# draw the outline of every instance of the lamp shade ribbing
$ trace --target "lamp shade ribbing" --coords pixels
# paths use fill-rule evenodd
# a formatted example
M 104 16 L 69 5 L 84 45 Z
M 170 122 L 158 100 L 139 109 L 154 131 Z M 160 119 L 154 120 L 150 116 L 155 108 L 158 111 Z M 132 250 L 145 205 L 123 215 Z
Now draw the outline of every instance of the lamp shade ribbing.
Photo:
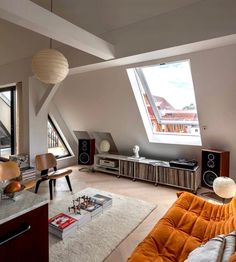
M 69 71 L 69 67 L 68 62 L 64 55 L 58 51 L 54 49 L 43 49 L 38 52 L 33 56 L 32 63 L 32 70 L 36 77 L 37 78 L 44 83 L 49 84 L 56 84 L 64 80 L 67 75 Z
M 236 188 L 234 180 L 228 177 L 220 176 L 215 179 L 213 183 L 213 189 L 215 193 L 219 196 L 223 198 L 232 198 L 235 194 L 235 192 Z

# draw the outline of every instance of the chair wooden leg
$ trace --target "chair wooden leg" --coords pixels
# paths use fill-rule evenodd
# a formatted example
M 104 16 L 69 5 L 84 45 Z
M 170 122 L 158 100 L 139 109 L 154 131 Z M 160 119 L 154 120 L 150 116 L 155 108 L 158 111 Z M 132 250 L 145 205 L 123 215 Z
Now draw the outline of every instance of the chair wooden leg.
M 65 176 L 67 183 L 71 192 L 72 192 L 72 186 L 71 185 L 69 176 Z
M 50 196 L 50 200 L 54 199 L 53 198 L 53 191 L 52 184 L 53 180 L 51 179 L 49 179 L 49 184 Z
M 45 180 L 43 179 L 39 179 L 36 184 L 35 191 L 36 195 L 37 194 L 39 187 L 40 183 Z

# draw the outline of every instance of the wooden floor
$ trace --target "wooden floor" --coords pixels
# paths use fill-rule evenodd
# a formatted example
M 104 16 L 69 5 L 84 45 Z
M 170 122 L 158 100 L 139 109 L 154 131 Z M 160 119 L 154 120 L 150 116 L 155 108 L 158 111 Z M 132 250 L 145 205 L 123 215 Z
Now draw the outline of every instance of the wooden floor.
M 95 172 L 81 172 L 78 166 L 72 166 L 73 172 L 70 177 L 74 193 L 77 192 L 88 187 L 91 187 L 110 192 L 132 197 L 157 204 L 157 208 L 124 240 L 120 244 L 110 255 L 105 261 L 108 262 L 121 262 L 126 261 L 129 256 L 137 245 L 148 233 L 156 223 L 164 214 L 176 199 L 176 192 L 181 191 L 174 188 L 162 186 L 155 187 L 153 184 L 139 181 L 134 182 L 130 179 L 122 178 L 117 178 L 116 176 L 112 175 Z M 63 197 L 71 194 L 68 188 L 65 178 L 57 179 L 57 185 L 56 190 L 54 193 L 54 198 L 53 202 L 64 198 Z M 48 181 L 41 183 L 38 194 L 47 196 L 49 199 Z

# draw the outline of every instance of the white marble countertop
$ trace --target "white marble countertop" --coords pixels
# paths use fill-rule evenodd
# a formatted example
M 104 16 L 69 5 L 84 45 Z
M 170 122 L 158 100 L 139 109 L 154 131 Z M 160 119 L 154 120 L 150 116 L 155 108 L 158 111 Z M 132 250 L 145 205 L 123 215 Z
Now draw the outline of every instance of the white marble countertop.
M 2 224 L 15 218 L 28 212 L 46 204 L 50 201 L 43 197 L 28 191 L 23 191 L 23 192 L 15 197 L 15 201 L 8 199 L 0 200 L 0 224 Z

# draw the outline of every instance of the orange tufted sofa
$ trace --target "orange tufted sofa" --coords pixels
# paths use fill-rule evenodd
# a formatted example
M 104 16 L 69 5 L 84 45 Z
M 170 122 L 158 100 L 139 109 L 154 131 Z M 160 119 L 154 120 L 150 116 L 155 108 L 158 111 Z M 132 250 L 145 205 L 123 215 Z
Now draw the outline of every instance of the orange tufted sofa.
M 220 234 L 227 234 L 236 229 L 236 196 L 230 203 L 223 205 L 216 205 L 208 202 L 197 196 L 187 192 L 178 193 L 178 198 L 164 216 L 155 226 L 145 239 L 138 245 L 131 256 L 128 260 L 130 262 L 146 262 L 150 261 L 157 262 L 180 262 L 185 260 L 190 252 L 213 237 Z M 231 257 L 230 261 L 236 261 L 236 253 Z

